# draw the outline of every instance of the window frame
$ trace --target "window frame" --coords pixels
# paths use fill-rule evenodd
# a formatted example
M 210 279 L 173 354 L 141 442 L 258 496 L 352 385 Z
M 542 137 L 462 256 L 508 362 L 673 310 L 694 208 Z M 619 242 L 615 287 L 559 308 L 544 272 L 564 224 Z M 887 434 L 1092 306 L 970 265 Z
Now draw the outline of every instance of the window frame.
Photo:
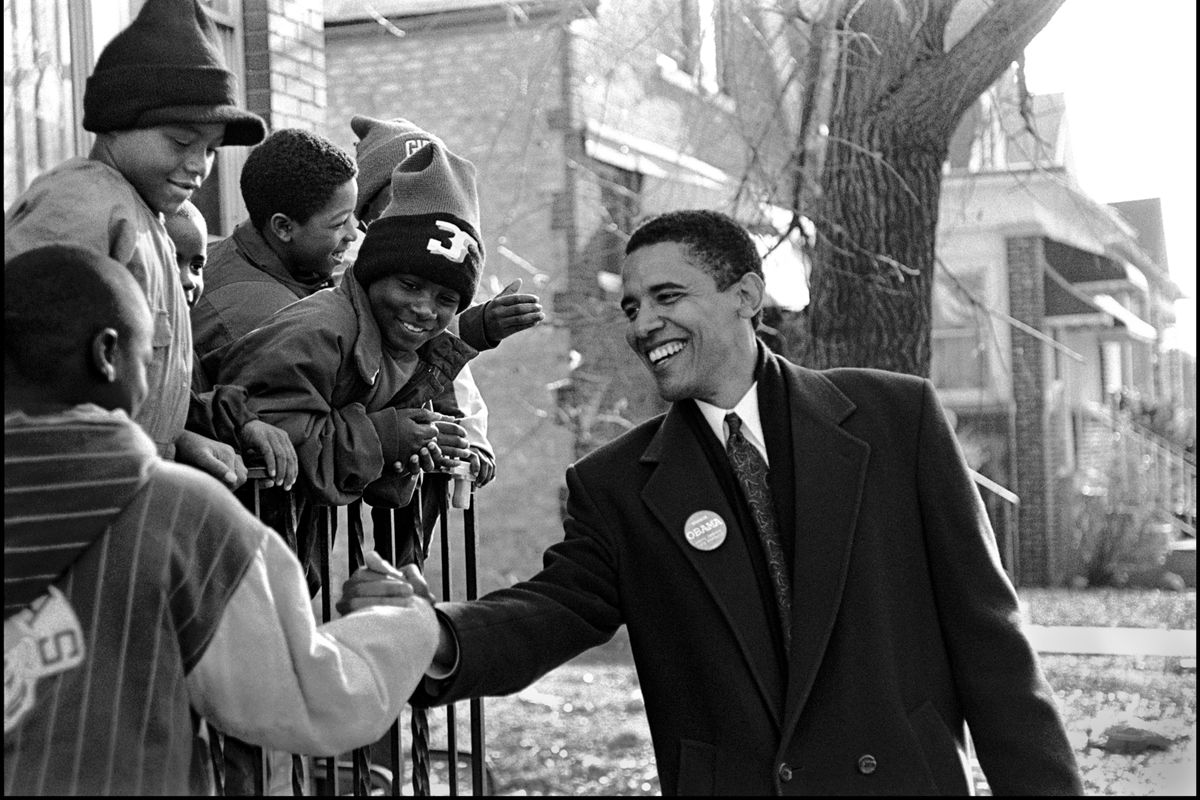
M 65 133 L 73 144 L 66 150 L 65 157 L 89 155 L 96 136 L 83 128 L 83 100 L 86 81 L 94 68 L 96 59 L 111 39 L 128 26 L 140 11 L 146 0 L 134 0 L 106 5 L 103 13 L 96 13 L 90 0 L 65 0 L 66 15 L 54 35 L 63 36 L 61 26 L 65 25 L 71 62 L 68 72 L 72 97 L 70 105 L 74 118 L 63 123 L 73 129 Z M 223 147 L 218 150 L 213 172 L 205 183 L 206 189 L 215 176 L 216 219 L 211 213 L 205 215 L 210 231 L 210 239 L 228 237 L 237 223 L 248 216 L 241 194 L 238 177 L 250 150 L 244 147 Z M 237 76 L 238 103 L 246 108 L 243 8 L 243 0 L 201 0 L 219 32 L 227 68 Z M 7 65 L 8 58 L 16 59 L 22 43 L 6 29 L 5 45 L 6 65 L 5 103 L 7 119 L 18 100 L 10 86 Z M 17 199 L 43 170 L 15 171 L 11 197 L 8 190 L 6 173 L 5 209 Z M 9 151 L 16 146 L 6 135 L 5 150 Z

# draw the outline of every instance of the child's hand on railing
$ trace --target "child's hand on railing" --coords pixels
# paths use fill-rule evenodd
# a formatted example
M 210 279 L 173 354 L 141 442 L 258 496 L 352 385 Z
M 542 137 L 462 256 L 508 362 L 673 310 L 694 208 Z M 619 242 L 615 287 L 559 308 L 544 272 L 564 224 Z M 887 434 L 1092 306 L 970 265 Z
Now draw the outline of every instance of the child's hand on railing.
M 439 434 L 439 429 L 436 423 L 448 421 L 452 423 L 454 418 L 425 408 L 395 408 L 399 418 L 399 449 L 397 460 L 408 464 L 412 456 L 420 453 L 421 449 L 437 441 Z
M 247 470 L 241 455 L 228 444 L 211 439 L 192 431 L 184 430 L 175 441 L 175 461 L 198 468 L 219 479 L 231 489 L 239 488 L 247 480 Z
M 273 485 L 288 490 L 292 488 L 298 475 L 298 459 L 294 448 L 287 434 L 277 427 L 258 419 L 245 422 L 239 433 L 246 454 L 255 456 L 264 462 L 267 475 Z
M 466 429 L 452 419 L 434 422 L 438 430 L 437 438 L 431 449 L 434 450 L 434 462 L 439 470 L 446 470 L 452 468 L 455 463 L 468 460 L 471 452 Z
M 495 459 L 488 453 L 472 446 L 469 459 L 474 476 L 476 486 L 481 487 L 490 482 L 495 477 Z

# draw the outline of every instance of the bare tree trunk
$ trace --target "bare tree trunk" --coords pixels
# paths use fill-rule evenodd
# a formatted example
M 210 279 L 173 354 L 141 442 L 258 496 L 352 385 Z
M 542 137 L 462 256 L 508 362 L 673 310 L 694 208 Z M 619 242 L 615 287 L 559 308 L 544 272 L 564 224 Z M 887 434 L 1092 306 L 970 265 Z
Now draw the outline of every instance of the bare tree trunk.
M 826 169 L 824 212 L 816 219 L 819 237 L 812 282 L 803 360 L 808 365 L 872 367 L 921 375 L 928 375 L 930 356 L 930 316 L 936 221 L 944 149 L 931 144 L 919 150 L 889 131 L 875 130 L 858 138 L 867 143 L 869 151 L 833 140 Z
M 947 52 L 942 44 L 953 3 L 923 0 L 853 4 L 841 20 L 842 52 L 818 197 L 812 216 L 819 236 L 810 283 L 810 303 L 804 314 L 801 360 L 812 367 L 865 366 L 926 376 L 930 370 L 932 275 L 943 164 L 953 132 L 965 111 L 1011 64 L 1064 0 L 997 0 L 983 9 L 966 34 Z

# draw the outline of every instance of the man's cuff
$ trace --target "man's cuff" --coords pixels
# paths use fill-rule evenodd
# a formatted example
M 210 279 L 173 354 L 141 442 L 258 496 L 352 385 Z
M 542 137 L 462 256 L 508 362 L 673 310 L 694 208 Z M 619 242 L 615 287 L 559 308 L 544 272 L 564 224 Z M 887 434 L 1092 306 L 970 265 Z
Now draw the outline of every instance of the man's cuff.
M 449 679 L 457 672 L 459 665 L 459 645 L 455 631 L 445 614 L 435 607 L 435 611 L 439 625 L 439 643 L 443 638 L 451 644 L 451 653 L 443 654 L 440 658 L 437 654 L 424 674 L 427 678 L 438 681 Z
M 499 339 L 493 340 L 488 336 L 485 319 L 486 310 L 491 301 L 490 299 L 481 304 L 471 306 L 457 317 L 458 329 L 458 335 L 460 339 L 478 351 L 493 349 L 500 343 Z
M 384 466 L 401 459 L 403 454 L 399 454 L 400 434 L 399 416 L 396 409 L 392 407 L 387 407 L 366 414 L 367 419 L 371 422 L 380 443 Z

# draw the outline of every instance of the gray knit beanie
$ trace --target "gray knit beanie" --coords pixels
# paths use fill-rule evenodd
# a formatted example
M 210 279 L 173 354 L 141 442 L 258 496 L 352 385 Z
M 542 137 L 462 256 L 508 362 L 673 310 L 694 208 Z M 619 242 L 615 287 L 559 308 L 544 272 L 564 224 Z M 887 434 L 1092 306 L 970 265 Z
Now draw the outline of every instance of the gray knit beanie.
M 358 195 L 354 214 L 360 219 L 364 219 L 370 205 L 377 195 L 391 180 L 393 171 L 399 163 L 415 153 L 427 142 L 436 141 L 443 144 L 439 138 L 425 131 L 409 121 L 401 118 L 386 121 L 356 114 L 351 120 L 351 127 L 358 139 L 355 145 L 355 159 L 359 169 L 358 180 Z
M 430 141 L 396 166 L 390 176 L 391 200 L 380 217 L 369 225 L 353 269 L 355 277 L 364 286 L 391 274 L 415 274 L 457 291 L 460 296 L 459 313 L 470 304 L 477 288 L 484 258 L 482 240 L 479 233 L 479 209 L 474 164 L 448 151 L 437 139 Z

